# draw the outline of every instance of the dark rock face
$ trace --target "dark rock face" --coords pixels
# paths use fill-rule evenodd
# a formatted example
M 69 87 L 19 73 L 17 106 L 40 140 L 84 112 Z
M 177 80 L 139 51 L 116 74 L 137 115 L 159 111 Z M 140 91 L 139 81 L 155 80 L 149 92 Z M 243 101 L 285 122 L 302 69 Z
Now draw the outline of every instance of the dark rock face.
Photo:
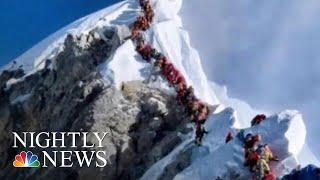
M 193 147 L 191 146 L 189 146 L 189 147 L 182 151 L 175 160 L 166 167 L 165 168 L 159 179 L 164 180 L 170 180 L 174 178 L 177 174 L 189 166 L 191 162 L 192 151 Z
M 95 29 L 84 37 L 75 37 L 69 34 L 65 40 L 64 48 L 55 58 L 47 61 L 43 69 L 29 75 L 25 76 L 22 69 L 1 72 L 0 78 L 0 179 L 119 179 L 138 179 L 153 164 L 169 153 L 182 141 L 178 135 L 179 132 L 189 132 L 186 127 L 187 119 L 183 108 L 178 105 L 173 96 L 151 88 L 138 81 L 124 83 L 120 90 L 105 82 L 96 67 L 107 59 L 129 34 L 121 27 L 103 29 L 103 33 L 99 35 Z M 105 168 L 81 168 L 77 167 L 67 168 L 60 168 L 16 169 L 11 166 L 16 154 L 24 149 L 18 149 L 12 148 L 13 140 L 12 132 L 25 132 L 23 131 L 46 132 L 109 132 L 103 142 L 103 148 L 90 148 L 85 150 L 102 150 L 107 152 L 108 162 Z M 95 138 L 89 136 L 87 141 L 94 144 Z M 86 41 L 86 47 L 80 46 L 80 41 Z M 176 162 L 184 167 L 189 163 L 185 162 Z M 43 149 L 33 148 L 35 154 Z M 171 176 L 161 179 L 170 179 L 175 172 L 171 172 Z M 190 154 L 183 158 L 188 160 Z M 17 80 L 14 84 L 11 80 Z M 49 151 L 53 149 L 45 149 Z

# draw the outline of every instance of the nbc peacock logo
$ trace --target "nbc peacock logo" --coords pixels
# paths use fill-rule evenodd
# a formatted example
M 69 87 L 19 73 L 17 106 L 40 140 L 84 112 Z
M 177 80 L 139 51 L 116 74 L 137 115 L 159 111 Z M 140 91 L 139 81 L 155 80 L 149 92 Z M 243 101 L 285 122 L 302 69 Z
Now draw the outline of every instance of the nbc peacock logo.
M 20 168 L 23 167 L 31 167 L 35 168 L 40 166 L 40 162 L 38 160 L 38 156 L 33 154 L 31 151 L 25 152 L 26 151 L 22 151 L 21 153 L 15 156 L 15 161 L 14 159 L 13 166 L 16 167 Z

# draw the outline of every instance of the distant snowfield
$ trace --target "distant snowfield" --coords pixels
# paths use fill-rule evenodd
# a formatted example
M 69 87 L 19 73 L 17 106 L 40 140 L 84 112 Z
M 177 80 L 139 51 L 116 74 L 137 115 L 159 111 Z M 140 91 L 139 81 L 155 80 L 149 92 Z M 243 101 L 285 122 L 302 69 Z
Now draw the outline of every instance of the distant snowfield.
M 230 126 L 241 128 L 248 127 L 251 119 L 254 115 L 264 111 L 252 109 L 246 102 L 228 97 L 227 92 L 225 87 L 220 87 L 215 83 L 209 81 L 203 70 L 200 57 L 197 51 L 191 46 L 192 42 L 187 31 L 183 27 L 181 19 L 177 14 L 184 3 L 188 3 L 188 1 L 176 0 L 153 0 L 156 12 L 155 22 L 151 29 L 147 31 L 146 38 L 157 48 L 172 60 L 175 66 L 185 75 L 187 82 L 195 88 L 196 95 L 206 102 L 213 104 L 221 104 L 225 107 L 231 106 L 236 112 L 231 111 L 232 116 L 234 121 L 230 122 L 226 121 L 225 128 L 215 129 L 215 123 L 207 125 L 214 130 L 218 135 L 212 137 L 208 137 L 208 147 L 213 148 L 213 143 L 220 143 Z M 71 32 L 75 34 L 82 33 L 87 33 L 95 27 L 122 24 L 129 24 L 133 22 L 138 14 L 137 5 L 136 1 L 132 0 L 127 0 L 87 16 L 73 23 L 47 38 L 18 58 L 16 60 L 18 65 L 24 65 L 25 70 L 31 73 L 43 66 L 43 61 L 48 58 L 53 57 L 61 50 L 63 41 L 67 33 Z M 136 53 L 130 40 L 117 49 L 114 55 L 107 60 L 106 63 L 101 65 L 100 69 L 105 79 L 119 86 L 122 81 L 139 80 L 143 80 L 146 76 L 146 69 L 150 69 L 149 65 L 144 63 Z M 289 148 L 290 152 L 297 156 L 302 153 L 301 161 L 304 164 L 311 162 L 318 163 L 313 154 L 308 150 L 308 146 L 303 147 L 306 131 L 305 126 L 301 117 L 296 119 L 287 132 L 286 136 L 289 140 Z M 296 115 L 295 111 L 289 111 L 291 112 L 283 115 Z M 220 138 L 219 142 L 213 142 L 217 137 Z M 13 64 L 9 64 L 3 68 L 9 68 Z M 165 158 L 171 159 L 170 155 Z M 273 114 L 271 111 L 266 114 Z M 222 108 L 218 111 L 226 110 Z M 163 163 L 169 162 L 164 160 Z M 147 172 L 146 177 L 149 177 Z M 300 153 L 301 149 L 304 150 Z

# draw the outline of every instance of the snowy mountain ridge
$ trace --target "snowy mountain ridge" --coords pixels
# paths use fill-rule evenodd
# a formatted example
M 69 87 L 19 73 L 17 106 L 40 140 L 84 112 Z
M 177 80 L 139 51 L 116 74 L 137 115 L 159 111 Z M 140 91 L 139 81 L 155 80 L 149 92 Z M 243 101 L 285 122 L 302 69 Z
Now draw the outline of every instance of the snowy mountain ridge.
M 182 5 L 182 0 L 152 0 L 156 14 L 154 23 L 144 36 L 155 47 L 167 56 L 182 73 L 186 78 L 187 82 L 195 88 L 196 94 L 201 99 L 211 104 L 222 104 L 217 111 L 208 120 L 206 126 L 210 132 L 205 139 L 203 146 L 197 149 L 193 149 L 192 162 L 190 166 L 177 175 L 174 179 L 210 179 L 220 177 L 230 178 L 227 171 L 231 169 L 239 169 L 242 179 L 250 176 L 249 171 L 243 165 L 244 158 L 242 144 L 238 139 L 234 139 L 231 143 L 225 144 L 224 140 L 228 131 L 236 131 L 240 128 L 248 127 L 249 121 L 253 116 L 254 111 L 240 102 L 225 97 L 226 92 L 208 80 L 203 70 L 198 52 L 191 46 L 190 39 L 186 30 L 184 30 L 178 13 Z M 63 48 L 63 43 L 68 32 L 76 36 L 89 33 L 93 29 L 97 29 L 109 26 L 120 26 L 132 24 L 139 13 L 138 4 L 135 0 L 127 0 L 83 18 L 62 29 L 18 58 L 15 67 L 22 65 L 28 76 L 38 70 L 43 68 L 46 59 L 53 59 Z M 282 161 L 274 167 L 279 176 L 287 173 L 298 164 L 296 160 L 304 144 L 306 132 L 302 117 L 297 111 L 285 111 L 276 115 L 270 116 L 265 122 L 258 126 L 244 129 L 246 133 L 257 133 L 262 134 L 265 143 L 269 144 Z M 147 79 L 152 69 L 151 65 L 143 62 L 141 58 L 136 52 L 132 40 L 127 40 L 118 48 L 112 56 L 99 66 L 99 70 L 105 81 L 104 83 L 120 88 L 122 82 Z M 182 150 L 190 147 L 191 135 L 183 142 L 164 158 L 152 166 L 140 179 L 154 179 L 164 171 L 165 164 L 171 163 Z M 167 91 L 172 92 L 165 82 L 158 78 L 156 82 L 152 82 L 149 86 Z M 242 107 L 236 110 L 248 109 L 252 112 L 241 112 L 239 118 L 235 110 L 223 106 L 230 106 L 235 107 Z M 5 69 L 11 68 L 12 63 L 4 67 Z M 229 152 L 227 157 L 224 152 Z

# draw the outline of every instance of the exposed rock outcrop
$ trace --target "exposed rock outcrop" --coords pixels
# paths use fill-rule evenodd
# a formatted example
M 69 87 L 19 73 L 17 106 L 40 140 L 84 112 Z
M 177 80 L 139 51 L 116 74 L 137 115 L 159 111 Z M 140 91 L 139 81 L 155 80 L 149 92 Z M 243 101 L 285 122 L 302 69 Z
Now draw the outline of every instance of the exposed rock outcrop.
M 149 87 L 140 81 L 127 82 L 119 89 L 101 78 L 97 66 L 106 60 L 123 41 L 128 35 L 123 27 L 93 30 L 87 35 L 76 37 L 69 34 L 65 40 L 64 48 L 55 58 L 46 60 L 44 68 L 31 74 L 25 75 L 22 69 L 3 72 L 0 77 L 1 90 L 0 109 L 0 157 L 1 168 L 0 175 L 1 179 L 23 179 L 27 178 L 44 179 L 86 179 L 91 178 L 102 179 L 108 177 L 108 179 L 136 179 L 144 174 L 147 168 L 166 155 L 182 141 L 178 133 L 191 131 L 186 126 L 185 110 L 176 103 L 174 96 Z M 108 163 L 105 168 L 84 168 L 74 167 L 70 169 L 48 168 L 23 171 L 12 168 L 12 162 L 15 155 L 23 148 L 17 149 L 12 148 L 12 131 L 16 132 L 33 131 L 37 132 L 44 131 L 50 132 L 55 131 L 109 132 L 103 143 L 103 148 L 94 149 L 107 151 Z M 94 143 L 95 139 L 89 135 L 87 143 Z M 32 148 L 34 154 L 42 150 L 38 148 Z M 54 149 L 45 149 L 50 152 Z

